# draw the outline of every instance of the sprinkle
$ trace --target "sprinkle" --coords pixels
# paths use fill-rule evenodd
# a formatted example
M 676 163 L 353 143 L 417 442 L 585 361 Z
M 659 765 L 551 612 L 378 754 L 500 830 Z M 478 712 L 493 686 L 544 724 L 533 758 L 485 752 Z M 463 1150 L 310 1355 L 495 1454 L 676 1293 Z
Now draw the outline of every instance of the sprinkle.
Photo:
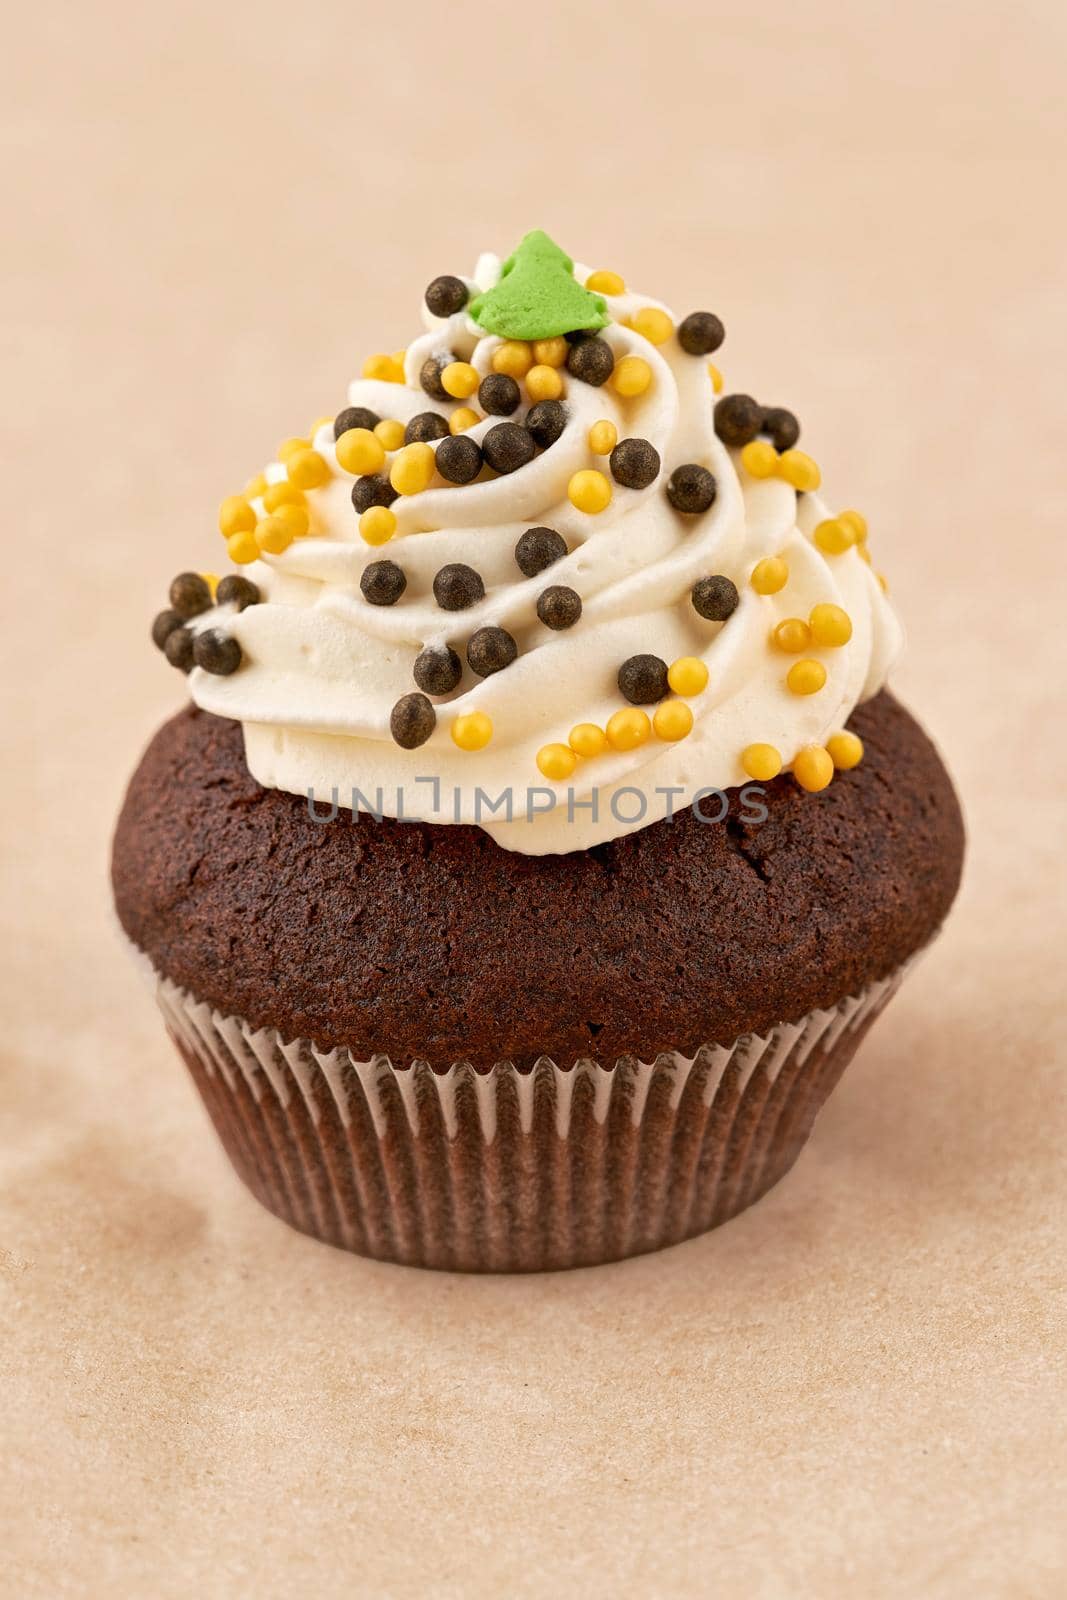
M 373 431 L 385 450 L 390 453 L 399 449 L 405 441 L 405 426 L 397 419 L 385 419 L 376 424 Z
M 334 420 L 333 427 L 335 441 L 348 431 L 357 428 L 373 431 L 382 419 L 374 412 L 367 407 L 349 407 L 342 410 Z
M 613 271 L 607 270 L 595 270 L 585 279 L 585 288 L 593 292 L 611 296 L 618 296 L 626 293 L 626 286 L 622 277 Z
M 502 416 L 510 416 L 520 406 L 521 394 L 517 381 L 506 374 L 493 372 L 482 380 L 478 390 L 478 399 L 483 411 L 488 414 Z
M 561 335 L 549 338 L 534 340 L 532 347 L 534 363 L 556 368 L 563 366 L 567 360 L 570 346 L 566 338 Z
M 664 698 L 668 691 L 668 670 L 666 662 L 653 654 L 638 654 L 626 659 L 619 668 L 617 678 L 619 690 L 632 705 L 639 705 L 653 703 Z
M 819 661 L 808 658 L 797 661 L 790 669 L 786 677 L 786 683 L 791 693 L 800 696 L 805 696 L 818 692 L 825 684 L 827 675 L 825 666 Z
M 403 696 L 394 704 L 390 716 L 390 732 L 395 742 L 404 749 L 415 749 L 424 744 L 433 733 L 436 723 L 436 712 L 430 700 L 423 693 L 410 693 Z
M 421 443 L 436 441 L 448 437 L 450 431 L 447 419 L 436 411 L 426 411 L 417 414 L 409 420 L 403 430 L 402 444 Z
M 413 667 L 413 677 L 419 688 L 429 694 L 441 695 L 448 694 L 457 687 L 462 677 L 462 664 L 458 655 L 449 645 L 425 648 L 415 660 Z
M 555 631 L 563 631 L 575 625 L 580 619 L 582 612 L 582 599 L 575 590 L 563 585 L 555 585 L 547 588 L 539 595 L 536 607 L 537 616 L 544 625 Z
M 527 393 L 532 401 L 558 400 L 563 392 L 563 382 L 557 369 L 545 364 L 532 366 L 526 377 Z
M 850 509 L 838 513 L 838 519 L 853 530 L 857 543 L 864 543 L 868 537 L 868 525 L 865 517 L 858 511 Z
M 653 729 L 657 737 L 667 742 L 676 742 L 684 738 L 691 732 L 694 721 L 692 710 L 682 700 L 668 700 L 657 708 L 653 716 Z
M 250 499 L 261 497 L 267 488 L 267 482 L 264 474 L 260 473 L 249 479 L 245 487 L 245 496 Z
M 800 425 L 795 415 L 787 409 L 779 407 L 764 408 L 761 432 L 767 435 L 775 449 L 781 452 L 788 450 L 796 445 L 800 436 Z
M 384 559 L 369 563 L 361 575 L 360 588 L 365 600 L 376 606 L 391 606 L 398 602 L 407 587 L 407 576 L 395 561 Z
M 254 533 L 250 532 L 241 532 L 230 537 L 227 541 L 227 555 L 232 562 L 237 565 L 245 565 L 257 560 L 259 555 L 259 550 Z
M 734 582 L 724 575 L 718 574 L 699 579 L 691 591 L 692 605 L 699 615 L 710 621 L 725 621 L 733 614 L 739 603 L 739 595 Z
M 517 380 L 523 379 L 534 363 L 534 358 L 529 345 L 525 341 L 507 340 L 496 348 L 491 358 L 491 365 L 494 372 L 507 375 Z
M 229 574 L 221 578 L 216 591 L 215 600 L 218 605 L 235 604 L 238 610 L 242 611 L 251 605 L 259 603 L 261 599 L 261 592 L 258 586 L 249 580 L 236 574 Z
M 263 505 L 267 514 L 272 513 L 284 504 L 305 505 L 305 497 L 301 489 L 293 482 L 285 480 L 267 486 L 262 496 Z
M 432 280 L 425 292 L 425 302 L 432 315 L 442 318 L 446 318 L 459 312 L 468 303 L 468 286 L 458 277 L 450 275 L 441 275 Z
M 844 771 L 853 769 L 863 759 L 864 749 L 861 739 L 851 732 L 844 731 L 830 737 L 827 741 L 826 748 L 836 769 Z
M 361 515 L 359 521 L 359 531 L 364 541 L 373 546 L 381 545 L 389 541 L 395 533 L 397 525 L 396 514 L 388 507 L 378 503 L 369 507 Z
M 633 330 L 653 344 L 658 346 L 669 340 L 674 332 L 674 325 L 669 315 L 659 308 L 648 306 L 640 309 L 632 318 L 630 324 Z
M 423 492 L 429 485 L 433 478 L 435 470 L 435 455 L 429 444 L 421 442 L 406 445 L 394 456 L 389 476 L 391 485 L 400 495 L 409 496 Z
M 153 642 L 161 652 L 165 649 L 166 642 L 171 633 L 182 626 L 182 617 L 172 609 L 167 609 L 158 613 L 152 622 L 151 635 Z
M 649 364 L 641 357 L 629 355 L 624 357 L 615 365 L 611 380 L 614 388 L 623 397 L 635 397 L 646 392 L 652 381 L 652 370 Z
M 854 531 L 851 525 L 838 518 L 831 518 L 820 522 L 814 529 L 813 540 L 817 547 L 826 554 L 837 555 L 842 554 L 853 546 L 855 539 Z
M 701 356 L 711 354 L 721 346 L 725 337 L 725 329 L 719 318 L 709 312 L 699 311 L 691 313 L 683 319 L 678 328 L 678 339 L 684 351 L 694 356 Z
M 219 628 L 208 628 L 197 633 L 193 641 L 193 657 L 195 665 L 213 675 L 228 676 L 237 670 L 243 658 L 241 648 L 237 640 Z
M 442 367 L 450 362 L 448 357 L 430 356 L 422 364 L 419 375 L 420 386 L 430 397 L 443 400 L 449 397 L 442 384 Z
M 469 640 L 466 653 L 468 665 L 480 677 L 485 678 L 503 670 L 514 662 L 518 655 L 518 646 L 513 636 L 506 630 L 498 626 L 486 626 L 475 631 Z
M 787 562 L 781 557 L 767 557 L 758 562 L 751 573 L 750 582 L 753 589 L 761 595 L 770 595 L 780 592 L 788 582 L 789 570 Z
M 605 753 L 610 747 L 606 733 L 598 725 L 591 723 L 581 723 L 572 728 L 568 739 L 571 749 L 577 754 L 584 757 L 592 757 Z
M 450 563 L 439 569 L 433 581 L 433 593 L 438 605 L 444 610 L 457 611 L 466 609 L 485 598 L 485 588 L 481 576 L 470 566 L 460 563 Z
M 716 434 L 727 446 L 739 448 L 757 437 L 763 422 L 763 408 L 750 396 L 742 392 L 722 397 L 716 404 L 714 410 L 714 425 Z
M 615 751 L 628 751 L 636 748 L 647 741 L 651 734 L 652 726 L 646 713 L 636 708 L 629 708 L 615 712 L 607 723 L 606 736 L 609 744 Z
M 482 439 L 482 450 L 486 461 L 493 470 L 502 474 L 510 474 L 531 462 L 536 454 L 535 436 L 528 428 L 509 422 L 495 424 Z
M 379 476 L 366 476 L 356 480 L 352 488 L 351 497 L 356 513 L 361 514 L 372 506 L 391 506 L 397 498 L 397 493 L 387 478 Z
M 212 597 L 213 604 L 216 602 L 216 594 L 219 582 L 219 575 L 209 572 L 203 572 L 201 575 L 207 584 Z
M 331 478 L 330 468 L 324 457 L 314 450 L 305 448 L 290 457 L 286 465 L 289 479 L 294 486 L 302 491 L 320 487 Z
M 362 369 L 362 377 L 387 382 L 402 383 L 406 380 L 402 361 L 398 359 L 398 354 L 379 354 L 367 358 Z
M 670 688 L 676 694 L 687 697 L 691 697 L 702 693 L 707 686 L 709 675 L 707 665 L 699 657 L 681 657 L 669 666 L 667 680 Z
M 282 441 L 276 452 L 277 460 L 286 465 L 290 458 L 311 447 L 311 439 L 299 437 L 291 437 Z
M 551 743 L 541 747 L 536 756 L 537 766 L 544 777 L 553 781 L 561 781 L 571 777 L 577 765 L 578 754 L 567 745 L 560 743 Z
M 831 603 L 820 603 L 813 608 L 809 617 L 809 624 L 815 644 L 824 647 L 839 647 L 848 643 L 852 636 L 853 629 L 850 617 L 841 607 Z
M 476 751 L 485 747 L 491 741 L 493 729 L 491 719 L 486 713 L 475 711 L 458 716 L 452 724 L 451 736 L 455 744 L 461 749 L 468 751 Z
M 834 767 L 832 759 L 827 750 L 816 744 L 800 750 L 793 761 L 793 775 L 798 784 L 808 792 L 818 792 L 826 788 L 832 780 Z
M 310 526 L 310 519 L 306 507 L 290 504 L 282 504 L 272 515 L 272 520 L 280 521 L 288 530 L 292 538 L 302 538 L 308 534 Z
M 212 602 L 210 588 L 201 575 L 194 572 L 183 572 L 172 580 L 169 591 L 170 606 L 182 620 L 191 619 L 211 608 Z
M 776 475 L 779 461 L 778 453 L 773 444 L 765 440 L 755 438 L 741 449 L 741 465 L 750 476 L 757 479 L 768 479 Z
M 245 496 L 232 495 L 224 499 L 219 508 L 218 524 L 220 532 L 228 538 L 234 534 L 253 530 L 256 520 L 256 513 Z
M 294 535 L 280 515 L 274 515 L 259 521 L 254 536 L 260 553 L 275 555 L 283 553 L 293 542 Z
M 617 429 L 614 423 L 606 419 L 598 421 L 591 426 L 587 438 L 587 442 L 590 449 L 595 455 L 609 455 L 615 447 L 618 438 Z
M 602 386 L 612 375 L 615 365 L 614 353 L 607 341 L 594 335 L 583 335 L 570 345 L 566 360 L 567 370 L 573 377 L 594 387 Z
M 680 512 L 690 515 L 702 514 L 714 503 L 717 493 L 717 483 L 713 474 L 706 468 L 694 463 L 688 463 L 676 467 L 666 485 L 666 494 L 673 507 Z
M 724 388 L 724 378 L 719 368 L 713 363 L 709 362 L 707 368 L 708 374 L 711 380 L 713 391 L 716 395 L 720 395 Z
M 778 776 L 782 768 L 782 759 L 780 753 L 774 746 L 764 743 L 754 743 L 745 748 L 741 755 L 741 764 L 747 776 L 760 781 L 768 781 Z
M 385 464 L 385 448 L 374 432 L 360 427 L 346 431 L 336 442 L 336 452 L 338 463 L 345 471 L 358 475 L 377 474 Z
M 478 423 L 482 419 L 478 412 L 469 407 L 458 407 L 452 413 L 449 419 L 449 431 L 454 435 L 467 431 Z
M 567 546 L 561 535 L 551 528 L 540 526 L 527 529 L 520 537 L 515 547 L 515 559 L 523 576 L 533 578 L 553 564 L 568 554 Z
M 622 486 L 638 490 L 648 487 L 659 474 L 661 465 L 659 453 L 648 440 L 637 437 L 629 437 L 619 442 L 611 452 L 609 463 L 613 478 Z
M 462 399 L 468 398 L 476 392 L 479 386 L 480 378 L 475 368 L 467 362 L 453 361 L 444 367 L 440 375 L 440 382 L 446 393 L 453 398 Z
M 313 422 L 309 430 L 309 438 L 313 441 L 320 430 L 332 426 L 334 419 L 331 415 L 320 415 Z
M 779 649 L 787 653 L 795 654 L 810 647 L 813 642 L 810 627 L 802 618 L 788 618 L 778 623 L 772 632 L 771 641 Z
M 446 481 L 456 484 L 465 484 L 475 481 L 483 465 L 482 452 L 476 441 L 461 434 L 443 439 L 436 452 L 436 469 Z
M 817 465 L 811 457 L 799 450 L 789 449 L 780 456 L 779 465 L 779 475 L 795 489 L 801 492 L 811 492 L 819 488 L 821 481 L 821 474 Z
M 525 425 L 538 445 L 543 449 L 549 448 L 563 433 L 566 422 L 566 410 L 558 400 L 547 399 L 539 402 L 528 411 L 525 420 Z
M 170 665 L 185 673 L 189 673 L 194 663 L 193 654 L 193 632 L 183 624 L 171 631 L 166 638 L 163 648 L 167 660 Z
M 569 499 L 576 509 L 591 515 L 599 514 L 610 504 L 612 497 L 612 488 L 609 479 L 602 473 L 593 469 L 583 469 L 572 475 L 569 481 L 567 490 Z

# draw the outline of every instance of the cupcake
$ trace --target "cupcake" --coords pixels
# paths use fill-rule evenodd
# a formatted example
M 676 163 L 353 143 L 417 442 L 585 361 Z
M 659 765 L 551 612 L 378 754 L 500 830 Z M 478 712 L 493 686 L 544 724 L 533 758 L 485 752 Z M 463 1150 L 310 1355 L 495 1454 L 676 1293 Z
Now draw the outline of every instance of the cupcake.
M 796 414 L 727 385 L 719 370 L 724 325 L 708 310 L 676 316 L 608 271 L 589 271 L 536 231 L 505 262 L 484 254 L 471 277 L 437 275 L 424 292 L 423 331 L 405 351 L 370 357 L 336 415 L 319 419 L 219 509 L 228 574 L 180 573 L 151 629 L 156 646 L 188 679 L 190 702 L 156 733 L 131 781 L 114 840 L 113 883 L 119 919 L 152 981 L 167 1026 L 239 1176 L 271 1211 L 314 1237 L 384 1260 L 463 1270 L 532 1270 L 594 1264 L 661 1247 L 722 1223 L 756 1200 L 790 1168 L 854 1050 L 944 919 L 959 884 L 964 835 L 953 787 L 930 740 L 884 685 L 902 639 L 859 512 L 826 497 Z

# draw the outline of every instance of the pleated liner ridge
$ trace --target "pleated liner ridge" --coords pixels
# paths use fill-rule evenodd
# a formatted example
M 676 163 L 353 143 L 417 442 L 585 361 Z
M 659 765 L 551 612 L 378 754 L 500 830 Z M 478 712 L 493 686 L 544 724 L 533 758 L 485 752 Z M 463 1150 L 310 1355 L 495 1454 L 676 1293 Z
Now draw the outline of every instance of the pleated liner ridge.
M 903 969 L 828 1010 L 687 1057 L 667 1050 L 648 1063 L 624 1056 L 609 1068 L 585 1059 L 564 1070 L 544 1056 L 526 1073 L 504 1060 L 484 1074 L 461 1062 L 438 1074 L 421 1060 L 397 1068 L 385 1054 L 357 1062 L 347 1050 L 323 1051 L 220 1014 L 155 973 L 152 982 L 169 1031 L 189 1069 L 238 1175 L 267 1208 L 302 1232 L 357 1253 L 391 1262 L 463 1271 L 536 1271 L 605 1263 L 673 1244 L 727 1221 L 760 1197 L 788 1171 L 802 1148 L 818 1113 L 867 1030 L 903 978 Z

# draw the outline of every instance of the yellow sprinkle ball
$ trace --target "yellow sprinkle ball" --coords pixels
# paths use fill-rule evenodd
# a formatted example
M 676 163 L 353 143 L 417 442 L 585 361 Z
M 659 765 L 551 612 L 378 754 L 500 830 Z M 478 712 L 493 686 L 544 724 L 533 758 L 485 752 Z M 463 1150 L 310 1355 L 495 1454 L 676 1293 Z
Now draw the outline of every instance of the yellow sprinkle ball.
M 622 277 L 616 273 L 608 270 L 596 270 L 589 275 L 585 282 L 585 288 L 595 293 L 611 296 L 623 295 L 626 291 L 626 286 Z
M 466 431 L 477 424 L 482 419 L 478 412 L 469 407 L 458 407 L 452 413 L 448 421 L 450 431 L 453 436 Z
M 849 732 L 841 732 L 830 737 L 827 741 L 826 749 L 836 769 L 844 771 L 851 770 L 862 760 L 864 749 L 861 738 Z
M 614 423 L 606 419 L 602 419 L 593 424 L 589 430 L 587 441 L 590 449 L 594 454 L 603 456 L 610 455 L 618 440 L 617 428 Z
M 497 347 L 492 356 L 491 363 L 493 371 L 510 376 L 519 381 L 525 377 L 534 363 L 534 358 L 529 344 L 523 341 L 508 340 Z
M 384 464 L 386 451 L 382 441 L 369 429 L 357 427 L 345 431 L 336 442 L 335 446 L 338 463 L 345 471 L 357 476 L 379 473 Z
M 630 355 L 624 357 L 616 363 L 610 382 L 618 394 L 628 398 L 643 394 L 650 386 L 652 379 L 652 369 L 643 358 Z
M 546 400 L 555 400 L 560 398 L 564 391 L 563 381 L 558 371 L 553 367 L 543 364 L 532 366 L 526 377 L 526 386 L 529 397 L 534 403 Z
M 778 475 L 798 491 L 811 492 L 819 488 L 821 481 L 821 473 L 815 461 L 803 451 L 791 449 L 780 454 L 778 466 Z
M 200 575 L 207 584 L 212 598 L 214 601 L 219 581 L 219 575 L 211 572 L 205 572 Z
M 708 372 L 712 382 L 713 392 L 718 395 L 722 393 L 724 388 L 724 381 L 723 376 L 719 368 L 714 363 L 708 362 Z
M 245 486 L 245 497 L 252 499 L 261 497 L 267 486 L 267 481 L 264 473 L 259 473 L 250 479 Z
M 816 604 L 809 615 L 809 624 L 815 644 L 824 647 L 839 647 L 848 643 L 852 636 L 852 625 L 850 617 L 841 607 L 831 603 Z
M 829 785 L 833 777 L 834 763 L 827 750 L 820 746 L 814 745 L 802 749 L 793 760 L 793 775 L 799 785 L 808 792 L 819 792 Z
M 585 757 L 597 756 L 606 752 L 610 747 L 606 733 L 598 725 L 591 723 L 583 723 L 575 726 L 570 732 L 568 741 L 571 748 L 577 755 Z
M 674 325 L 669 315 L 661 309 L 649 306 L 641 308 L 633 317 L 630 324 L 634 331 L 655 345 L 660 345 L 668 341 L 674 332 Z
M 862 543 L 868 539 L 868 525 L 864 516 L 859 512 L 853 509 L 849 509 L 838 513 L 838 519 L 852 529 L 857 543 Z
M 396 419 L 383 419 L 373 428 L 373 433 L 387 452 L 394 452 L 403 446 L 405 433 L 404 424 Z
M 324 415 L 316 418 L 313 422 L 309 430 L 309 438 L 313 440 L 318 432 L 323 428 L 329 426 L 332 432 L 332 426 L 335 419 L 331 416 Z
M 544 746 L 538 751 L 536 759 L 537 765 L 543 776 L 550 780 L 556 781 L 565 780 L 572 775 L 577 765 L 578 757 L 574 750 L 567 745 L 560 743 L 551 743 Z
M 391 539 L 396 531 L 397 521 L 396 515 L 390 508 L 382 506 L 372 506 L 362 513 L 359 520 L 359 531 L 364 541 L 373 546 L 383 545 Z
M 270 484 L 265 488 L 262 498 L 266 513 L 272 513 L 280 506 L 284 504 L 304 505 L 305 497 L 302 491 L 293 483 L 289 481 L 283 480 L 277 483 Z
M 369 357 L 364 363 L 362 370 L 362 377 L 383 381 L 400 383 L 404 382 L 403 351 L 392 354 L 376 354 Z
M 772 633 L 772 641 L 777 648 L 787 653 L 795 654 L 809 647 L 812 642 L 811 631 L 808 623 L 798 618 L 788 618 L 777 624 Z
M 330 468 L 324 457 L 312 449 L 305 449 L 291 456 L 286 464 L 290 482 L 301 491 L 320 487 L 326 483 L 331 476 Z
M 851 527 L 839 518 L 831 518 L 821 522 L 814 528 L 813 539 L 817 547 L 826 554 L 839 555 L 851 548 L 855 540 L 855 536 Z
M 755 743 L 745 748 L 741 755 L 741 764 L 748 777 L 761 781 L 769 781 L 780 773 L 782 766 L 781 755 L 775 747 L 765 743 Z
M 794 663 L 786 677 L 786 682 L 790 692 L 799 696 L 805 696 L 818 692 L 826 684 L 826 667 L 819 661 L 808 658 Z
M 480 383 L 480 378 L 475 368 L 467 362 L 452 362 L 443 368 L 440 375 L 441 384 L 447 394 L 456 399 L 466 399 L 476 392 Z
M 604 474 L 594 469 L 585 469 L 573 474 L 568 483 L 568 495 L 571 502 L 578 510 L 592 515 L 602 512 L 610 504 L 612 497 L 612 489 L 610 481 Z
M 276 454 L 277 460 L 286 465 L 290 458 L 311 447 L 310 438 L 290 437 L 285 439 L 279 444 Z
M 232 495 L 224 499 L 219 508 L 218 524 L 220 532 L 227 538 L 234 534 L 254 529 L 257 520 L 254 510 L 247 499 L 240 495 Z
M 607 723 L 606 732 L 607 739 L 612 748 L 617 751 L 628 751 L 636 748 L 646 742 L 651 734 L 651 723 L 647 714 L 636 708 L 626 708 L 613 714 Z
M 778 453 L 769 441 L 757 439 L 743 446 L 740 457 L 742 466 L 749 475 L 757 479 L 768 479 L 776 475 L 779 463 Z
M 227 555 L 232 562 L 237 565 L 245 565 L 257 560 L 260 552 L 254 532 L 249 531 L 242 531 L 229 537 L 227 541 Z
M 435 473 L 435 455 L 430 445 L 424 442 L 416 442 L 405 446 L 396 453 L 390 472 L 390 483 L 399 495 L 409 496 L 423 492 L 429 485 Z
M 293 541 L 294 535 L 281 517 L 276 515 L 260 521 L 255 531 L 254 537 L 261 552 L 274 555 L 284 552 Z
M 283 504 L 276 509 L 272 516 L 271 520 L 280 521 L 288 528 L 293 538 L 300 538 L 306 536 L 309 531 L 310 521 L 306 507 L 292 504 Z
M 702 693 L 707 686 L 709 674 L 707 666 L 700 658 L 692 657 L 678 658 L 669 668 L 667 676 L 669 686 L 676 694 L 689 697 Z
M 653 728 L 657 737 L 668 742 L 675 742 L 684 738 L 691 732 L 693 725 L 693 714 L 689 706 L 680 700 L 671 700 L 665 702 L 658 707 L 653 716 Z
M 556 368 L 563 366 L 566 362 L 570 347 L 567 340 L 561 336 L 533 341 L 532 350 L 534 363 Z
M 476 751 L 484 748 L 491 741 L 493 729 L 492 721 L 488 714 L 476 711 L 459 715 L 454 721 L 451 728 L 451 736 L 454 742 L 461 750 Z
M 750 580 L 752 588 L 761 595 L 770 595 L 780 592 L 788 582 L 789 572 L 788 564 L 782 557 L 769 557 L 761 560 L 754 568 Z

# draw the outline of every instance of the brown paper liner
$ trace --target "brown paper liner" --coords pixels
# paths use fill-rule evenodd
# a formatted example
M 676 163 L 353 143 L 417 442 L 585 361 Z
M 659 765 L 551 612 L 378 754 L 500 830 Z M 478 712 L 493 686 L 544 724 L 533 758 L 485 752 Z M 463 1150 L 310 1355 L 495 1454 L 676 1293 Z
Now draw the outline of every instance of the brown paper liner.
M 902 980 L 903 969 L 832 1008 L 724 1046 L 705 1047 L 693 1059 L 667 1050 L 648 1063 L 625 1057 L 607 1067 L 585 1059 L 564 1070 L 545 1056 L 525 1074 L 505 1060 L 484 1074 L 461 1062 L 438 1074 L 420 1060 L 396 1067 L 386 1055 L 358 1062 L 345 1050 L 324 1051 L 222 1015 L 153 973 L 158 1004 L 235 1169 L 253 1194 L 277 1216 L 314 1237 L 376 1259 L 453 1271 L 535 1271 L 598 1264 L 661 1248 L 719 1225 L 757 1200 L 789 1170 L 802 1148 L 818 1113 L 867 1030 Z

